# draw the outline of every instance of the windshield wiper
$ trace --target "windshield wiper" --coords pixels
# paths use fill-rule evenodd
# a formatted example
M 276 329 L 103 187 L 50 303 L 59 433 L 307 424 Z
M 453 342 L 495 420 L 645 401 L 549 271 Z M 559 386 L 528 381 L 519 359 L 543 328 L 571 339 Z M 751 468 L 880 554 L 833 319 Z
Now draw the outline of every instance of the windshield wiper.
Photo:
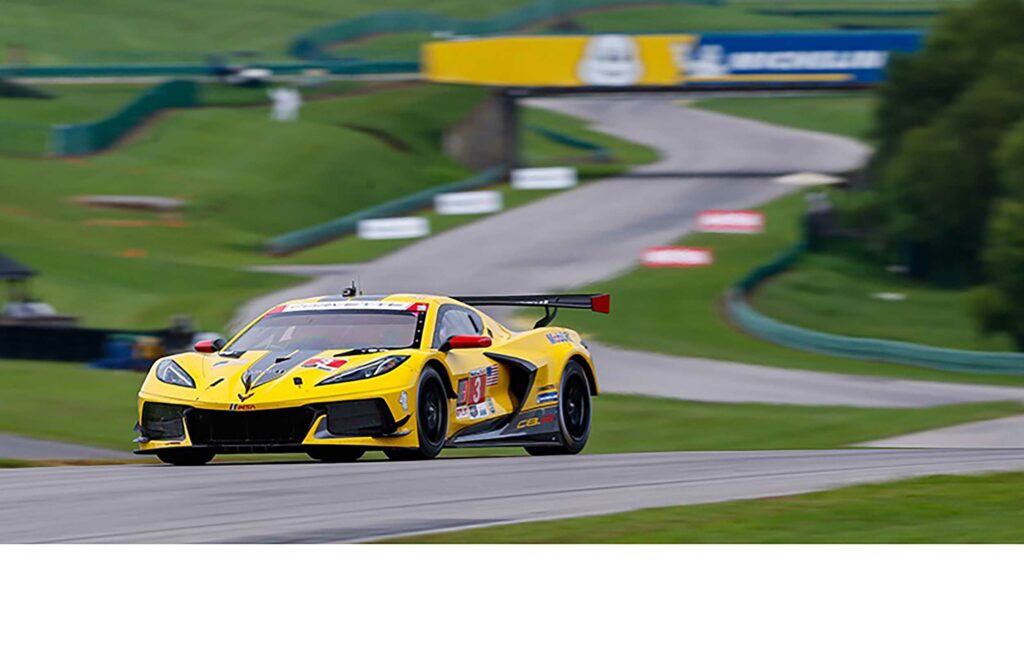
M 395 347 L 365 347 L 361 348 L 355 348 L 347 351 L 336 353 L 334 357 L 369 354 L 392 350 L 395 349 L 402 349 Z
M 246 350 L 231 350 L 229 351 L 221 351 L 218 355 L 222 357 L 234 358 L 238 358 L 242 355 L 246 353 Z

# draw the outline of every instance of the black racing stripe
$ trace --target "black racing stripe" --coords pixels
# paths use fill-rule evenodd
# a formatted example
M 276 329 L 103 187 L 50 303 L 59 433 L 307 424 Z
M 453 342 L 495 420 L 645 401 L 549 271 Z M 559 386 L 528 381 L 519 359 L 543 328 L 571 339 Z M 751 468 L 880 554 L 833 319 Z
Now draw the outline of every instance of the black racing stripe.
M 245 375 L 251 378 L 250 390 L 280 378 L 288 373 L 294 368 L 310 359 L 323 354 L 323 352 L 309 353 L 296 350 L 286 361 L 275 362 L 284 355 L 271 352 L 266 354 L 250 366 Z

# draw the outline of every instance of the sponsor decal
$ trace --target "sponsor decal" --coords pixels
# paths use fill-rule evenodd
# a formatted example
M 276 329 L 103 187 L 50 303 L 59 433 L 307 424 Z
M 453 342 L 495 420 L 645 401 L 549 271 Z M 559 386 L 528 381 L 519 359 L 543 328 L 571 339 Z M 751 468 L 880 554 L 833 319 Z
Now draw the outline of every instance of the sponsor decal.
M 568 332 L 551 332 L 546 334 L 547 338 L 551 344 L 556 344 L 566 342 L 571 342 L 571 338 Z
M 678 65 L 690 80 L 719 79 L 736 75 L 754 73 L 788 73 L 799 72 L 824 74 L 828 72 L 846 72 L 884 69 L 888 62 L 889 52 L 880 50 L 815 50 L 727 51 L 726 46 L 720 43 L 708 43 L 692 47 L 681 43 L 675 47 Z
M 485 400 L 486 394 L 486 370 L 482 368 L 478 370 L 474 370 L 476 374 L 472 374 L 467 378 L 461 379 L 458 384 L 457 395 L 457 405 L 471 405 L 481 403 Z
M 332 301 L 292 304 L 277 307 L 268 313 L 291 313 L 317 311 L 360 310 L 407 311 L 425 311 L 429 305 L 423 302 L 412 303 L 406 302 L 393 302 L 374 300 L 340 300 Z
M 696 230 L 700 232 L 713 233 L 759 233 L 763 231 L 765 222 L 764 214 L 760 212 L 747 210 L 705 210 L 697 214 Z
M 251 411 L 256 409 L 256 406 L 251 404 L 232 404 L 228 407 L 230 411 Z
M 471 420 L 480 419 L 496 414 L 497 411 L 493 399 L 489 398 L 483 403 L 456 407 L 456 419 L 467 419 Z
M 548 392 L 542 392 L 538 394 L 537 401 L 540 404 L 554 402 L 558 400 L 558 391 L 550 391 Z
M 641 255 L 641 264 L 648 267 L 689 267 L 708 266 L 713 263 L 713 254 L 711 249 L 703 248 L 672 246 L 646 248 Z
M 538 416 L 531 417 L 521 420 L 516 426 L 517 429 L 523 429 L 535 427 L 542 424 L 550 424 L 554 422 L 555 418 L 554 414 L 546 414 Z
M 408 410 L 408 396 L 406 392 L 402 391 L 399 396 L 399 402 L 403 410 L 407 412 Z
M 547 168 L 532 168 L 516 169 L 511 172 L 511 180 L 513 188 L 522 189 L 561 189 L 575 186 L 578 181 L 576 169 L 568 167 L 551 167 Z
M 330 372 L 338 369 L 347 363 L 347 359 L 331 358 L 321 358 L 313 357 L 301 364 L 301 368 L 316 369 L 327 372 Z

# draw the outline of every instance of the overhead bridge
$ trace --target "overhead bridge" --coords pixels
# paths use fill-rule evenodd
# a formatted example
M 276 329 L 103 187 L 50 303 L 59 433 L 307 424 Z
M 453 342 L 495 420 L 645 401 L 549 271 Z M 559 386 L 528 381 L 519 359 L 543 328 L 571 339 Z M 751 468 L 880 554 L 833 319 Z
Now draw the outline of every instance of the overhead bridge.
M 421 50 L 421 77 L 430 82 L 484 86 L 495 91 L 488 118 L 477 122 L 491 124 L 486 132 L 463 135 L 461 146 L 487 148 L 479 166 L 515 165 L 519 138 L 519 102 L 528 98 L 571 95 L 620 96 L 627 99 L 642 93 L 658 93 L 688 97 L 734 93 L 827 92 L 868 88 L 883 81 L 891 58 L 920 50 L 924 34 L 920 31 L 887 30 L 756 33 L 717 33 L 561 35 L 517 35 L 453 39 L 426 43 Z M 750 169 L 752 176 L 766 170 Z

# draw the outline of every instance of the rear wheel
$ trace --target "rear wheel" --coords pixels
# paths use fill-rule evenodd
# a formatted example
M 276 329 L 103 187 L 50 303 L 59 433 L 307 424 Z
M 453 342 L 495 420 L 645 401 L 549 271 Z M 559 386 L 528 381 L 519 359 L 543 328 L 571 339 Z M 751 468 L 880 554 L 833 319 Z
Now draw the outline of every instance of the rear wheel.
M 421 374 L 417 392 L 417 405 L 416 412 L 417 420 L 418 448 L 403 448 L 385 449 L 384 453 L 389 459 L 396 460 L 430 459 L 436 457 L 444 446 L 448 429 L 448 399 L 441 376 L 433 367 L 426 367 Z
M 308 450 L 307 454 L 311 459 L 327 463 L 353 462 L 359 459 L 364 455 L 365 451 L 359 448 L 339 446 L 333 447 L 316 448 Z
M 158 452 L 156 455 L 159 460 L 164 463 L 179 466 L 195 466 L 204 465 L 210 462 L 215 456 L 215 452 L 201 449 L 178 449 L 180 450 Z
M 586 373 L 577 361 L 570 361 L 563 373 L 560 387 L 558 408 L 559 424 L 559 446 L 549 446 L 526 447 L 528 454 L 536 456 L 576 454 L 582 451 L 589 437 L 591 418 L 591 395 L 589 382 Z

